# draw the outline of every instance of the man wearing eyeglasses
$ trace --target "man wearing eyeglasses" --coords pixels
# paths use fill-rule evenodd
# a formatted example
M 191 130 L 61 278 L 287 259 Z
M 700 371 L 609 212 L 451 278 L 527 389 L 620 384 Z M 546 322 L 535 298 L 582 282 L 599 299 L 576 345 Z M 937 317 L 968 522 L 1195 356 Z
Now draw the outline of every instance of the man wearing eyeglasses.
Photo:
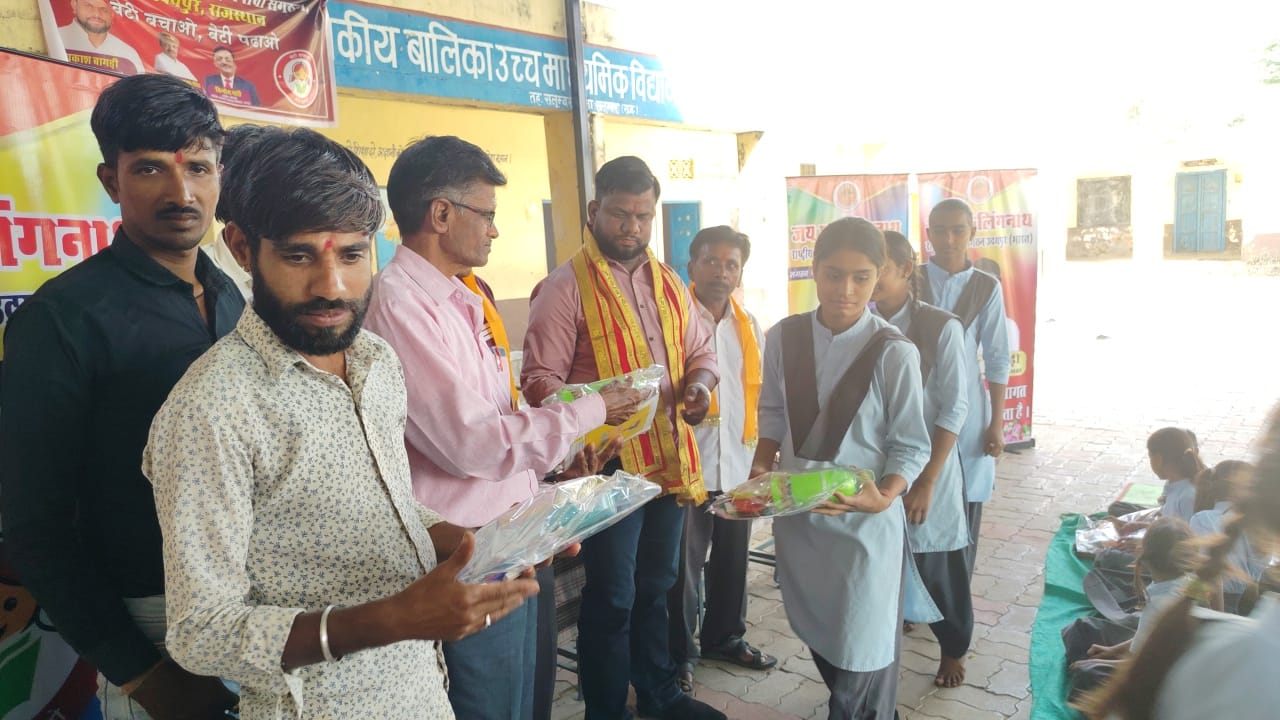
M 511 373 L 509 345 L 499 315 L 471 270 L 486 265 L 495 238 L 496 188 L 506 184 L 506 178 L 482 149 L 457 137 L 439 136 L 421 139 L 404 151 L 392 168 L 387 187 L 388 201 L 402 236 L 402 247 L 376 278 L 366 326 L 392 344 L 404 368 L 409 402 L 405 438 L 416 498 L 456 525 L 473 528 L 486 524 L 514 504 L 533 496 L 541 478 L 566 457 L 575 438 L 606 422 L 618 424 L 634 413 L 641 398 L 639 391 L 616 385 L 571 403 L 520 411 Z M 443 645 L 450 678 L 449 697 L 457 717 L 478 720 L 532 717 L 536 658 L 537 598 L 531 598 L 525 606 L 472 637 Z M 598 466 L 598 459 L 579 456 L 577 465 Z

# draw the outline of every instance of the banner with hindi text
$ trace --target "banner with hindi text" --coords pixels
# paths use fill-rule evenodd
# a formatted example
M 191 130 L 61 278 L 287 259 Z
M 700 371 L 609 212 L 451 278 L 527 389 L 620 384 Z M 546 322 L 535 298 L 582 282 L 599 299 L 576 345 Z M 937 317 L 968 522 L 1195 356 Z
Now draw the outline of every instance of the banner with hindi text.
M 38 0 L 49 57 L 119 74 L 162 73 L 176 76 L 204 90 L 225 114 L 263 121 L 328 126 L 336 122 L 336 87 L 328 41 L 326 0 Z
M 571 108 L 568 48 L 565 38 L 542 35 L 441 16 L 346 0 L 333 0 L 329 5 L 336 75 L 344 88 L 481 101 L 504 105 L 565 110 Z M 584 88 L 590 113 L 681 122 L 675 83 L 657 57 L 588 44 L 584 48 Z
M 102 157 L 88 122 L 99 93 L 117 79 L 113 76 L 0 50 L 0 94 L 8 107 L 0 116 L 0 332 L 24 300 L 47 280 L 108 246 L 121 222 L 119 210 L 101 186 L 94 172 Z M 3 356 L 3 343 L 0 339 L 0 360 Z
M 813 246 L 818 235 L 827 224 L 842 217 L 859 217 L 867 219 L 883 230 L 894 230 L 907 235 L 910 213 L 908 174 L 876 175 L 807 176 L 787 178 L 788 220 L 788 286 L 789 312 L 795 313 L 813 310 L 817 305 L 812 273 Z
M 89 115 L 100 92 L 117 77 L 0 49 L 0 95 L 7 107 L 0 115 L 0 333 L 19 306 L 46 280 L 109 245 L 120 216 L 96 178 L 95 169 L 102 157 L 89 127 Z M 100 717 L 95 703 L 96 671 L 65 643 L 8 563 L 0 527 L 0 720 Z
M 920 228 L 927 228 L 929 211 L 944 198 L 959 198 L 969 204 L 974 214 L 975 236 L 970 246 L 970 259 L 976 266 L 997 276 L 1002 285 L 1012 361 L 1003 420 L 1006 442 L 1010 444 L 1032 442 L 1032 411 L 1038 265 L 1038 241 L 1035 200 L 1036 171 L 1029 169 L 931 173 L 918 175 Z M 920 245 L 923 259 L 931 258 L 934 252 L 923 231 Z

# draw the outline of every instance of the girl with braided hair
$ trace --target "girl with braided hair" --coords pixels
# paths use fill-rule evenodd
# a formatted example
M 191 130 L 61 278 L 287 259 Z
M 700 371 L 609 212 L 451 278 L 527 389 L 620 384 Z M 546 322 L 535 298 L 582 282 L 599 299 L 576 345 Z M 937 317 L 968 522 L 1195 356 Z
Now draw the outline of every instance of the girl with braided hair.
M 963 326 L 953 314 L 920 301 L 915 252 L 905 236 L 895 231 L 885 231 L 886 259 L 873 297 L 876 313 L 900 330 L 919 350 L 924 391 L 924 417 L 931 435 L 930 459 L 904 497 L 908 535 L 914 559 L 924 584 L 944 619 L 929 625 L 940 645 L 941 657 L 934 683 L 940 687 L 958 687 L 965 678 L 964 660 L 972 640 L 974 621 L 966 550 L 980 530 L 967 518 L 964 479 L 956 443 L 969 409 Z
M 1254 468 L 1243 461 L 1227 460 L 1201 473 L 1196 482 L 1196 512 L 1190 520 L 1190 527 L 1197 536 L 1216 536 L 1222 534 L 1227 517 L 1240 501 L 1240 486 L 1247 482 Z M 1266 558 L 1259 553 L 1246 537 L 1241 537 L 1228 554 L 1229 570 L 1222 579 L 1223 609 L 1229 613 L 1248 614 L 1240 609 L 1256 592 L 1256 584 L 1264 571 Z

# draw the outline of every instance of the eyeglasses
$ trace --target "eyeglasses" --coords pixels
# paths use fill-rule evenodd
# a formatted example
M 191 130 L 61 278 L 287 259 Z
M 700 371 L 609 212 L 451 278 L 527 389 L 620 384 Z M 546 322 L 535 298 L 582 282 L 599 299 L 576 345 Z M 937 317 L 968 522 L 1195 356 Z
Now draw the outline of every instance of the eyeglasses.
M 491 229 L 495 227 L 496 210 L 485 210 L 478 208 L 456 201 L 446 198 L 442 198 L 446 201 L 455 206 L 472 212 L 485 221 Z

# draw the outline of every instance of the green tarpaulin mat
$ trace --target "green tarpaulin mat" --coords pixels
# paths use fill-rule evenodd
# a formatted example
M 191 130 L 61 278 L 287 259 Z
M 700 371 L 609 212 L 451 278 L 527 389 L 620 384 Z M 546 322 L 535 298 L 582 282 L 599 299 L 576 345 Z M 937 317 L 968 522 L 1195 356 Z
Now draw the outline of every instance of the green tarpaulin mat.
M 1061 637 L 1061 630 L 1078 618 L 1096 614 L 1083 589 L 1083 579 L 1090 567 L 1089 563 L 1078 558 L 1074 553 L 1074 541 L 1077 528 L 1084 515 L 1064 514 L 1060 528 L 1051 541 L 1045 560 L 1045 583 L 1044 594 L 1033 625 L 1031 642 L 1029 671 L 1033 696 L 1032 720 L 1077 720 L 1081 715 L 1067 706 L 1068 684 L 1064 646 Z

